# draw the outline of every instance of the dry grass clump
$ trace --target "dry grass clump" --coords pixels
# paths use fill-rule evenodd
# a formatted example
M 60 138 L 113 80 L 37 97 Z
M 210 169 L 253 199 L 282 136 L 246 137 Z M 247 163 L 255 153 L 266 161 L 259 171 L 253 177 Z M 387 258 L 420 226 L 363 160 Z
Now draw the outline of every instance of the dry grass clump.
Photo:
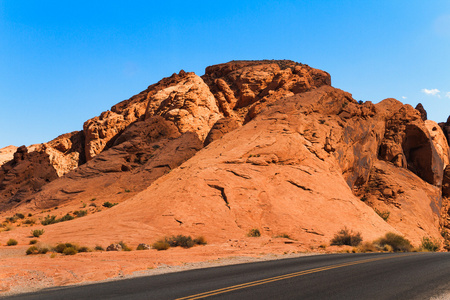
M 391 252 L 410 252 L 413 248 L 413 247 L 410 241 L 402 236 L 391 232 L 389 232 L 385 234 L 385 236 L 380 238 L 375 241 L 374 240 L 374 245 L 378 247 L 380 249 Z
M 159 251 L 164 250 L 166 250 L 170 248 L 170 247 L 169 243 L 163 240 L 160 240 L 156 242 L 152 245 L 152 249 L 153 248 Z
M 8 240 L 6 245 L 9 246 L 14 246 L 18 244 L 18 241 L 14 239 L 12 239 L 12 238 Z
M 121 241 L 117 244 L 121 245 L 122 249 L 122 251 L 132 251 L 132 249 L 122 241 Z
M 379 250 L 373 243 L 367 242 L 365 242 L 361 244 L 355 249 L 355 252 L 359 253 L 374 252 L 379 252 Z
M 355 233 L 352 231 L 346 228 L 344 228 L 337 233 L 331 241 L 331 245 L 336 245 L 340 246 L 342 245 L 357 246 L 361 243 L 362 239 L 361 234 L 360 232 Z
M 45 247 L 30 246 L 26 251 L 27 256 L 28 255 L 45 254 L 49 251 L 49 249 Z

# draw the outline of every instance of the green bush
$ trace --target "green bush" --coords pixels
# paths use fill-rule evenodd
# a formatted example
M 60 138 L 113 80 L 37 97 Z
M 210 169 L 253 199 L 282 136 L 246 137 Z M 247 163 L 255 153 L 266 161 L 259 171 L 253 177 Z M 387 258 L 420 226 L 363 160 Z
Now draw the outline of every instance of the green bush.
M 357 246 L 361 243 L 362 239 L 361 235 L 359 232 L 355 233 L 346 228 L 344 228 L 338 232 L 330 242 L 331 245 L 336 245 L 340 246 L 342 245 Z
M 72 220 L 74 219 L 74 217 L 68 214 L 67 214 L 61 218 L 56 221 L 61 222 Z
M 440 243 L 438 240 L 430 238 L 431 237 L 423 237 L 421 244 L 421 249 L 426 251 L 435 252 L 440 248 Z
M 51 215 L 47 215 L 44 219 L 45 220 L 41 221 L 41 224 L 45 226 L 48 225 L 53 224 L 58 222 L 55 215 L 49 216 Z
M 374 208 L 374 211 L 385 221 L 387 221 L 390 215 L 390 212 L 388 211 L 379 211 L 378 209 Z
M 31 225 L 35 224 L 36 221 L 33 219 L 28 219 L 24 221 L 23 224 Z
M 86 216 L 88 212 L 86 211 L 88 210 L 78 210 L 80 211 L 76 210 L 78 211 L 74 211 L 74 215 L 77 217 L 81 217 Z
M 36 244 L 38 241 L 35 239 L 31 239 L 33 240 L 30 240 L 29 244 L 32 245 Z
M 10 238 L 7 242 L 7 246 L 14 246 L 18 244 L 17 240 L 11 238 L 11 240 Z
M 31 232 L 32 236 L 37 238 L 39 237 L 45 232 L 44 229 L 38 229 L 34 230 L 31 230 Z
M 390 232 L 385 234 L 385 236 L 380 238 L 375 241 L 374 240 L 374 244 L 379 246 L 380 248 L 384 248 L 387 246 L 386 245 L 392 248 L 392 251 L 397 252 L 407 252 L 411 251 L 413 247 L 412 246 L 409 240 L 400 235 Z
M 102 246 L 98 245 L 96 245 L 94 249 L 96 251 L 104 251 L 104 248 Z
M 254 228 L 252 229 L 251 229 L 247 235 L 250 237 L 260 237 L 261 235 L 261 234 L 259 230 L 259 229 Z
M 152 245 L 152 249 L 153 248 L 159 251 L 164 250 L 166 250 L 170 248 L 170 247 L 169 243 L 163 240 L 160 240 L 156 242 Z
M 103 205 L 104 207 L 109 208 L 110 208 L 118 204 L 119 203 L 104 202 Z

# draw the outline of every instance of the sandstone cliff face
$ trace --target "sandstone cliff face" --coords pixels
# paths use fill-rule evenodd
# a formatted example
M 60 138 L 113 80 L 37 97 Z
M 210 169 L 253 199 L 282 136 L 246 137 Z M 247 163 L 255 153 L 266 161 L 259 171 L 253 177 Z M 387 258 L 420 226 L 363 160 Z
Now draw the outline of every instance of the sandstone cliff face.
M 348 93 L 332 87 L 329 73 L 290 61 L 239 61 L 208 67 L 203 77 L 182 71 L 158 82 L 139 94 L 114 106 L 99 116 L 85 122 L 83 131 L 61 136 L 29 153 L 21 147 L 12 161 L 3 165 L 0 174 L 0 210 L 10 209 L 14 205 L 44 209 L 97 199 L 102 202 L 120 202 L 120 215 L 113 209 L 94 215 L 78 229 L 85 234 L 111 236 L 127 223 L 127 230 L 141 230 L 143 235 L 154 237 L 164 234 L 188 233 L 224 238 L 245 235 L 250 228 L 259 227 L 266 236 L 287 233 L 296 238 L 319 244 L 329 241 L 334 234 L 345 226 L 362 232 L 366 240 L 375 239 L 387 231 L 400 232 L 417 244 L 424 235 L 441 239 L 440 230 L 447 216 L 441 196 L 441 186 L 445 196 L 450 195 L 450 169 L 443 171 L 449 160 L 449 151 L 444 131 L 431 121 L 425 121 L 417 110 L 394 99 L 386 99 L 376 105 L 370 102 L 359 103 Z M 113 219 L 117 221 L 105 227 L 94 226 L 98 220 Z M 77 234 L 59 225 L 60 235 Z M 386 222 L 376 212 L 389 212 L 389 217 Z

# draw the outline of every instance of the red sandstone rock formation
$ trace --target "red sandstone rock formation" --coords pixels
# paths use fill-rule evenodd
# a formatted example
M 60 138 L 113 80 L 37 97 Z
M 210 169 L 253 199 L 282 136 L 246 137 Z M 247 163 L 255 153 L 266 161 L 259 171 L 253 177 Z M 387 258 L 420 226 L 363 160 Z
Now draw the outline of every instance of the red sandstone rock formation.
M 365 239 L 373 239 L 388 231 L 402 233 L 417 244 L 424 235 L 440 239 L 440 230 L 446 217 L 441 200 L 441 184 L 447 197 L 450 193 L 450 171 L 443 172 L 448 162 L 448 150 L 445 146 L 444 134 L 434 123 L 424 122 L 417 110 L 394 99 L 387 99 L 375 105 L 370 102 L 358 103 L 350 94 L 332 87 L 329 73 L 290 61 L 239 61 L 208 67 L 203 77 L 182 71 L 158 82 L 139 94 L 114 106 L 99 116 L 85 122 L 83 131 L 61 136 L 29 153 L 22 147 L 16 152 L 14 160 L 2 166 L 0 174 L 0 209 L 6 210 L 15 207 L 40 209 L 89 201 L 94 198 L 104 201 L 120 202 L 120 214 L 114 209 L 94 214 L 86 221 L 73 220 L 74 228 L 57 225 L 54 236 L 105 236 L 113 238 L 114 232 L 137 230 L 150 237 L 181 232 L 201 234 L 222 239 L 245 235 L 250 228 L 259 227 L 266 236 L 285 232 L 301 240 L 317 243 L 327 242 L 339 230 L 345 226 L 362 232 Z M 387 223 L 375 211 L 389 211 Z M 112 218 L 116 220 L 113 225 L 106 221 Z

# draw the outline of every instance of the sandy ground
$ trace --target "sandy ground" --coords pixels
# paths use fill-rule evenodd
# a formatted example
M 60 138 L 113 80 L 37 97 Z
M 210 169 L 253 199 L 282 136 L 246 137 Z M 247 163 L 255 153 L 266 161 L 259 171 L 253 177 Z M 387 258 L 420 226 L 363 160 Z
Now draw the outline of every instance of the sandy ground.
M 191 269 L 219 266 L 224 265 L 285 258 L 331 252 L 341 251 L 346 249 L 333 247 L 314 249 L 307 249 L 299 242 L 283 238 L 270 238 L 266 237 L 252 238 L 248 237 L 240 240 L 228 240 L 227 242 L 194 247 L 189 249 L 173 248 L 163 251 L 158 251 L 154 249 L 139 251 L 99 251 L 84 253 L 79 253 L 73 256 L 67 256 L 50 252 L 42 255 L 26 255 L 25 251 L 30 246 L 0 246 L 0 296 L 29 292 L 51 287 L 81 284 L 85 284 L 107 280 L 115 280 L 139 276 L 154 275 Z

